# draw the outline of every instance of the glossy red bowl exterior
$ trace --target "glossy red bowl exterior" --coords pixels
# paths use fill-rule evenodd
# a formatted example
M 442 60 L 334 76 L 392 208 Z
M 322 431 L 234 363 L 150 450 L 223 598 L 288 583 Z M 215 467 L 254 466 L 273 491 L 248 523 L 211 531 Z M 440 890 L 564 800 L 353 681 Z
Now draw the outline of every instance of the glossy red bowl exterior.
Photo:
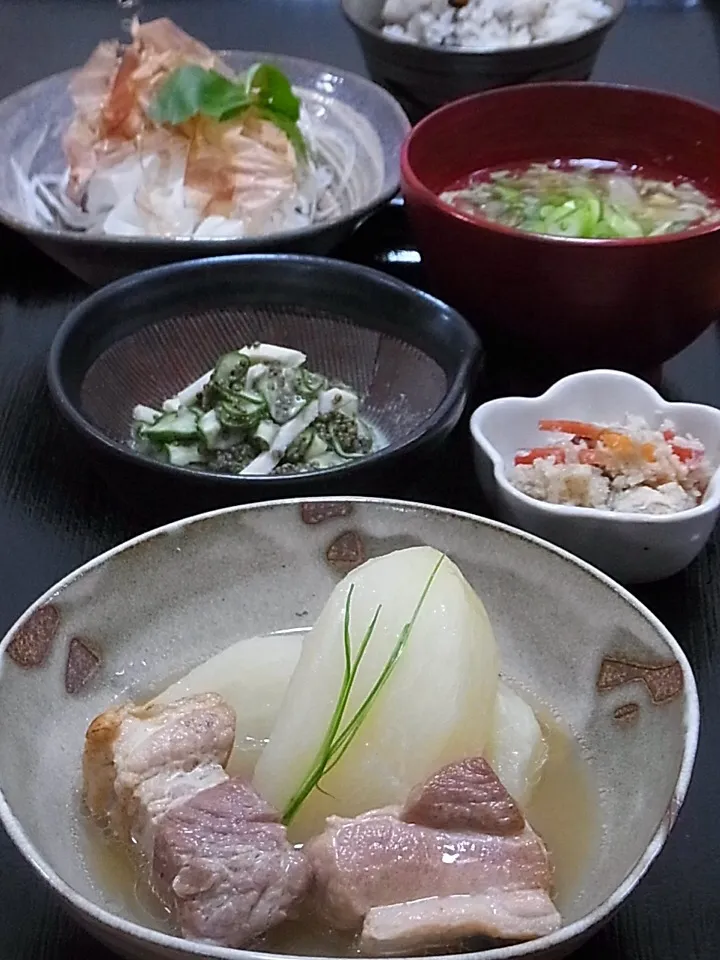
M 402 154 L 402 187 L 409 215 L 428 274 L 436 292 L 464 314 L 482 332 L 487 345 L 540 353 L 572 369 L 606 366 L 637 371 L 658 366 L 692 342 L 720 313 L 720 224 L 671 236 L 639 240 L 581 240 L 534 235 L 467 217 L 440 201 L 438 194 L 463 177 L 486 167 L 563 158 L 596 158 L 638 164 L 669 175 L 691 177 L 699 187 L 720 201 L 720 112 L 699 103 L 659 92 L 593 83 L 551 83 L 495 90 L 454 102 L 427 116 L 409 135 Z

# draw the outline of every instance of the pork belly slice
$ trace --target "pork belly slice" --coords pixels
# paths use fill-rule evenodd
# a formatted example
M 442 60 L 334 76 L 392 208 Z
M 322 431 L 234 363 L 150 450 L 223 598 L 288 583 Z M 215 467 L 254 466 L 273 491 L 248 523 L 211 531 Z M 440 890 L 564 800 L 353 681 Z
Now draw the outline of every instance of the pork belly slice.
M 305 854 L 290 844 L 276 811 L 261 798 L 247 782 L 235 778 L 196 794 L 186 801 L 172 805 L 156 826 L 153 865 L 153 881 L 156 890 L 171 908 L 184 937 L 218 946 L 240 947 L 248 944 L 285 919 L 305 896 L 311 879 L 311 871 Z
M 553 932 L 558 926 L 557 911 L 545 891 L 528 889 L 516 891 L 495 891 L 491 893 L 440 897 L 372 908 L 366 916 L 359 944 L 361 952 L 374 956 L 405 955 L 429 948 L 438 948 L 454 941 L 467 939 L 481 934 L 489 938 L 519 941 L 530 940 Z
M 181 791 L 182 777 L 170 788 L 174 775 L 192 771 L 204 765 L 214 768 L 211 778 L 227 763 L 235 737 L 235 715 L 231 707 L 217 694 L 203 694 L 182 699 L 169 704 L 151 704 L 139 707 L 131 703 L 107 710 L 91 723 L 86 734 L 83 765 L 86 804 L 93 816 L 108 823 L 119 837 L 126 841 L 130 839 L 135 821 L 140 818 L 143 831 L 146 817 L 145 811 L 140 809 L 142 785 L 159 776 L 164 777 L 171 795 L 176 798 L 192 789 L 192 784 L 186 780 Z M 160 780 L 150 792 L 154 803 L 158 801 Z
M 470 830 L 496 835 L 510 835 L 522 832 L 525 825 L 524 818 L 517 805 L 500 781 L 487 761 L 480 757 L 466 759 L 446 766 L 412 791 L 403 809 L 402 819 L 408 822 L 444 829 Z
M 163 771 L 142 782 L 134 793 L 135 805 L 134 814 L 130 828 L 132 840 L 137 843 L 148 862 L 152 862 L 156 829 L 161 820 L 173 806 L 183 802 L 198 793 L 227 781 L 228 775 L 220 764 L 200 764 L 191 771 L 175 770 Z
M 322 916 L 335 928 L 349 930 L 362 928 L 365 943 L 387 940 L 387 951 L 394 952 L 393 939 L 402 940 L 411 936 L 405 925 L 414 910 L 420 910 L 415 901 L 435 901 L 423 908 L 415 931 L 416 949 L 469 936 L 485 935 L 503 939 L 530 939 L 556 929 L 562 921 L 550 897 L 552 876 L 546 847 L 524 818 L 485 760 L 477 758 L 448 766 L 413 791 L 405 807 L 373 811 L 352 819 L 330 817 L 325 832 L 305 845 L 315 877 L 315 903 Z M 372 913 L 376 908 L 404 907 L 400 913 Z M 521 908 L 525 895 L 533 908 Z M 468 900 L 461 908 L 459 899 Z

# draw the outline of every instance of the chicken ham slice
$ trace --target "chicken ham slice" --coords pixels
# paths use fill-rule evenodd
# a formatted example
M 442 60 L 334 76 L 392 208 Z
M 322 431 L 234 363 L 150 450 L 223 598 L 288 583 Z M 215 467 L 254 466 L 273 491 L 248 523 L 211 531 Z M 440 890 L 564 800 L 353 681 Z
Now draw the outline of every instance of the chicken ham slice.
M 446 767 L 412 792 L 405 807 L 376 810 L 352 819 L 329 817 L 325 832 L 308 843 L 306 848 L 314 872 L 316 906 L 325 919 L 337 929 L 362 929 L 360 945 L 365 952 L 402 953 L 410 942 L 414 950 L 476 935 L 512 940 L 533 939 L 559 927 L 561 919 L 550 898 L 551 872 L 547 851 L 485 760 L 475 757 Z
M 130 703 L 107 711 L 93 721 L 87 731 L 83 763 L 86 802 L 92 815 L 109 825 L 124 842 L 136 842 L 150 866 L 153 887 L 168 905 L 184 937 L 225 947 L 243 947 L 285 919 L 306 894 L 311 875 L 306 855 L 290 845 L 277 812 L 244 781 L 229 778 L 224 769 L 235 739 L 235 711 L 217 694 L 200 694 L 165 704 L 152 703 L 141 708 Z

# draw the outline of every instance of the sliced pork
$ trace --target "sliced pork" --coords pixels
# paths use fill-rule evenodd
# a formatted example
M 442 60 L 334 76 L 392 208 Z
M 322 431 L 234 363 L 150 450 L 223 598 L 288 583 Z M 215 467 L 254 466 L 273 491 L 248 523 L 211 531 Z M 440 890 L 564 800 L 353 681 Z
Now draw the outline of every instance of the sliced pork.
M 450 943 L 482 934 L 487 937 L 517 941 L 529 940 L 553 932 L 558 927 L 558 914 L 545 891 L 524 889 L 517 891 L 496 891 L 481 894 L 438 897 L 374 908 L 369 911 L 364 921 L 360 942 L 360 951 L 371 956 L 409 954 L 430 948 L 440 948 Z
M 183 935 L 192 939 L 227 947 L 242 947 L 283 921 L 305 895 L 312 877 L 306 854 L 290 845 L 278 815 L 247 783 L 239 779 L 229 779 L 224 783 L 203 791 L 182 803 L 173 805 L 157 826 L 153 867 L 154 886 L 171 907 Z
M 138 815 L 144 822 L 145 812 L 139 809 L 142 784 L 161 775 L 168 784 L 168 790 L 177 796 L 181 780 L 170 786 L 176 774 L 193 771 L 200 766 L 215 767 L 214 774 L 226 764 L 233 746 L 235 733 L 235 712 L 217 694 L 203 694 L 182 699 L 169 704 L 153 704 L 138 706 L 132 703 L 109 709 L 95 719 L 87 729 L 83 762 L 86 804 L 94 817 L 107 822 L 121 839 L 129 840 Z M 154 803 L 158 801 L 160 781 L 156 781 L 152 795 Z M 193 788 L 186 780 L 185 787 Z
M 508 939 L 528 939 L 545 934 L 560 925 L 560 918 L 550 898 L 551 873 L 547 851 L 485 760 L 476 758 L 447 766 L 412 793 L 405 807 L 376 810 L 352 819 L 328 818 L 326 831 L 305 846 L 315 875 L 315 897 L 318 910 L 334 928 L 350 930 L 362 928 L 361 946 L 372 953 L 382 941 L 382 952 L 401 952 L 410 937 L 416 944 L 415 949 L 477 934 Z M 421 908 L 415 901 L 431 901 Z M 419 922 L 410 930 L 413 915 Z
M 243 947 L 282 921 L 305 894 L 312 876 L 305 854 L 290 845 L 276 811 L 245 782 L 229 778 L 224 769 L 234 743 L 235 721 L 234 711 L 216 694 L 202 694 L 165 704 L 140 707 L 130 704 L 109 710 L 92 722 L 85 737 L 84 771 L 87 806 L 95 817 L 109 824 L 121 840 L 136 842 L 150 865 L 152 886 L 172 910 L 184 937 L 227 947 Z

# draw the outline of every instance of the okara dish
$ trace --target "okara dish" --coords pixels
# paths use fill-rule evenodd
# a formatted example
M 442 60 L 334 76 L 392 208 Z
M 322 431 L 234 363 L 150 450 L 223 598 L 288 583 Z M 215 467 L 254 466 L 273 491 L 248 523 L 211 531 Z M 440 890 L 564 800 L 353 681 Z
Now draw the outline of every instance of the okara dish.
M 594 370 L 565 377 L 539 397 L 508 397 L 483 403 L 471 417 L 476 469 L 483 492 L 499 518 L 566 548 L 625 583 L 647 582 L 668 577 L 683 569 L 700 553 L 712 532 L 720 511 L 720 410 L 699 404 L 667 402 L 643 380 L 615 370 Z
M 538 428 L 551 435 L 547 445 L 518 451 L 508 478 L 517 489 L 536 499 L 551 503 L 628 513 L 656 515 L 675 513 L 694 508 L 701 502 L 715 468 L 706 458 L 703 444 L 691 436 L 678 436 L 673 422 L 666 420 L 654 429 L 641 417 L 628 415 L 623 423 L 598 425 L 593 423 L 558 419 L 540 420 Z

